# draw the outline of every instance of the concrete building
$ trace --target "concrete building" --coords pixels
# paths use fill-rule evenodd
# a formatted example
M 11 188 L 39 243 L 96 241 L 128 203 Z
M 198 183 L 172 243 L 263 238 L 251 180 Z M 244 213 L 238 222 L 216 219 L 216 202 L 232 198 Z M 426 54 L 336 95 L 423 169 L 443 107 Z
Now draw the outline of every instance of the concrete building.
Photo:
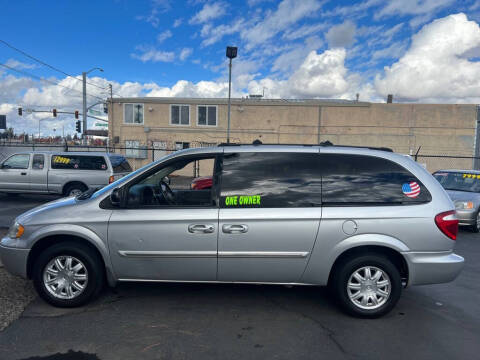
M 333 100 L 302 100 L 232 99 L 230 140 L 234 143 L 251 143 L 255 138 L 267 143 L 314 144 L 328 140 L 335 144 L 365 146 L 387 146 L 400 153 L 413 154 L 421 147 L 420 155 L 451 155 L 468 157 L 456 160 L 455 167 L 474 168 L 473 159 L 468 159 L 478 153 L 477 129 L 478 109 L 476 105 L 375 103 Z M 227 99 L 171 98 L 114 98 L 109 105 L 109 132 L 110 144 L 116 147 L 155 148 L 155 152 L 143 150 L 124 150 L 135 168 L 177 149 L 213 145 L 227 141 Z M 444 167 L 442 158 L 423 158 L 419 159 L 432 171 Z

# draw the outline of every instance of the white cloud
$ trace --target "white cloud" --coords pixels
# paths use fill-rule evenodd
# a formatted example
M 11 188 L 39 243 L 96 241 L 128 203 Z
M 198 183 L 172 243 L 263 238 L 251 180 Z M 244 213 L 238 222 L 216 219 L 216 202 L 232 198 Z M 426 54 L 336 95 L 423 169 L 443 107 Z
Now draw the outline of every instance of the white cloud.
M 307 17 L 314 16 L 321 6 L 321 3 L 317 0 L 304 0 L 300 1 L 292 0 L 283 0 L 275 11 L 266 13 L 261 21 L 257 22 L 254 26 L 243 29 L 240 34 L 242 39 L 247 42 L 246 49 L 249 50 L 265 42 L 273 37 L 280 32 L 284 31 L 300 20 Z
M 224 24 L 214 27 L 210 24 L 206 24 L 202 27 L 200 35 L 204 38 L 201 44 L 203 46 L 208 46 L 213 44 L 221 40 L 224 36 L 233 34 L 238 32 L 245 27 L 244 19 L 237 19 L 234 23 L 230 25 Z
M 388 0 L 386 5 L 376 14 L 376 18 L 380 18 L 386 16 L 413 15 L 431 14 L 441 9 L 454 3 L 456 0 Z
M 145 63 L 150 61 L 153 62 L 171 62 L 175 59 L 175 55 L 173 52 L 163 51 L 153 48 L 154 47 L 137 46 L 136 49 L 140 54 L 135 53 L 131 54 L 131 57 L 139 60 Z
M 172 32 L 170 30 L 166 30 L 162 32 L 157 36 L 157 41 L 160 43 L 173 36 Z
M 136 16 L 137 21 L 138 20 L 144 21 L 151 24 L 155 28 L 159 26 L 160 22 L 159 15 L 166 12 L 170 10 L 171 6 L 169 0 L 151 0 L 151 7 L 149 15 L 142 15 Z
M 182 61 L 186 60 L 191 54 L 192 54 L 193 50 L 192 48 L 183 48 L 180 53 L 179 58 Z
M 467 60 L 466 54 L 473 54 L 480 50 L 480 27 L 476 22 L 468 20 L 465 14 L 460 13 L 435 20 L 422 28 L 417 34 L 413 36 L 411 45 L 406 54 L 391 66 L 385 68 L 385 75 L 376 75 L 375 82 L 376 89 L 382 96 L 391 93 L 399 99 L 441 102 L 451 101 L 460 102 L 480 102 L 480 84 L 478 80 L 480 76 L 480 62 Z
M 175 20 L 173 24 L 173 27 L 176 28 L 180 26 L 183 22 L 183 19 L 181 18 L 179 18 Z
M 323 41 L 317 36 L 313 36 L 306 39 L 304 43 L 297 45 L 290 49 L 282 53 L 277 57 L 276 57 L 271 70 L 274 71 L 278 71 L 284 74 L 293 72 L 294 70 L 298 69 L 309 53 L 313 50 L 317 50 L 323 46 Z
M 341 24 L 331 27 L 325 36 L 331 48 L 340 47 L 347 47 L 353 44 L 354 40 L 355 40 L 356 26 L 352 21 L 347 20 Z
M 38 67 L 38 65 L 34 64 L 32 64 L 24 63 L 12 58 L 9 58 L 4 64 L 8 66 L 17 69 L 34 69 Z
M 201 10 L 192 17 L 189 21 L 190 24 L 201 24 L 217 18 L 225 14 L 226 9 L 226 5 L 221 2 L 215 2 L 211 3 L 206 3 Z
M 393 59 L 391 58 L 397 59 L 401 57 L 404 53 L 408 44 L 404 41 L 400 41 L 398 42 L 394 42 L 392 43 L 388 46 L 384 48 L 377 50 L 374 51 L 371 55 L 371 60 L 375 60 L 387 58 Z
M 290 40 L 294 40 L 318 33 L 322 31 L 327 27 L 327 23 L 317 23 L 319 24 L 308 25 L 304 25 L 294 30 L 288 29 L 285 32 L 282 36 L 283 39 Z

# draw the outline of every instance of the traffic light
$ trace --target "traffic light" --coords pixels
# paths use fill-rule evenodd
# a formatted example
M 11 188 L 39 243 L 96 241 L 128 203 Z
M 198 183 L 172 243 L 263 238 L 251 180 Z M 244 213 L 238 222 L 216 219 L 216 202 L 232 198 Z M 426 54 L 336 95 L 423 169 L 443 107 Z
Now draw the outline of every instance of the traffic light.
M 75 119 L 79 119 L 79 112 L 77 109 L 74 114 L 75 114 Z
M 19 107 L 18 110 L 18 115 L 21 116 L 22 116 L 22 113 L 23 111 L 21 107 Z
M 53 109 L 53 117 L 57 117 L 57 109 Z
M 81 131 L 81 121 L 79 120 L 77 121 L 76 122 L 76 130 L 79 134 Z

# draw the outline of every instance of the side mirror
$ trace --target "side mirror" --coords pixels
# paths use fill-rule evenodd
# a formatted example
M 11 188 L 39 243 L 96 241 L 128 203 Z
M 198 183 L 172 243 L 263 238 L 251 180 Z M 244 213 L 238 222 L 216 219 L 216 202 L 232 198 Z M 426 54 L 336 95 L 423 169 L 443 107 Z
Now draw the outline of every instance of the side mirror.
M 168 185 L 172 184 L 171 183 L 171 181 L 169 177 L 168 176 L 164 176 L 166 177 L 163 177 L 162 181 Z
M 110 200 L 113 206 L 119 206 L 121 202 L 121 193 L 119 188 L 114 188 L 110 195 Z

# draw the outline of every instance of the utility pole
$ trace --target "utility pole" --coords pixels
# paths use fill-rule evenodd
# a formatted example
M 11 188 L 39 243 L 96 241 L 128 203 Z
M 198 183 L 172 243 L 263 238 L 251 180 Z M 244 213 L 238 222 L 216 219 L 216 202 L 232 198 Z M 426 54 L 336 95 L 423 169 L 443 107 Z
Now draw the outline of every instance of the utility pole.
M 83 92 L 83 109 L 82 113 L 83 123 L 83 131 L 82 138 L 85 145 L 86 143 L 86 135 L 85 135 L 87 127 L 87 108 L 86 89 L 86 78 L 87 72 L 82 72 Z
M 112 119 L 111 124 L 109 121 L 108 125 L 109 125 L 108 131 L 107 144 L 110 145 L 109 139 L 110 141 L 110 134 L 112 138 L 113 141 L 113 125 L 114 119 L 113 121 L 114 112 L 113 107 L 114 109 L 113 102 L 113 88 L 112 84 L 109 84 L 110 94 L 110 113 L 107 114 L 107 118 L 108 118 Z

